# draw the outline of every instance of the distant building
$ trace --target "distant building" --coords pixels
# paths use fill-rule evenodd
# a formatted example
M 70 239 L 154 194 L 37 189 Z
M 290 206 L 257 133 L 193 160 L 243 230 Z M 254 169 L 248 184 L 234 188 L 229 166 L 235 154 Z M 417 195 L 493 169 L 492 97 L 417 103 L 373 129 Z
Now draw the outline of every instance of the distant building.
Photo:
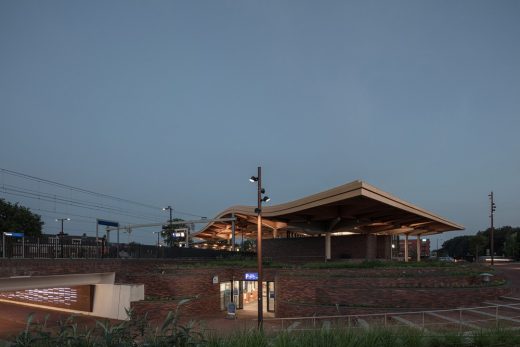
M 430 240 L 423 238 L 419 240 L 420 244 L 420 258 L 426 258 L 430 257 Z M 410 257 L 414 258 L 416 256 L 417 244 L 417 239 L 408 239 L 408 248 L 410 253 Z M 399 240 L 398 255 L 400 257 L 404 257 L 405 242 L 404 238 Z

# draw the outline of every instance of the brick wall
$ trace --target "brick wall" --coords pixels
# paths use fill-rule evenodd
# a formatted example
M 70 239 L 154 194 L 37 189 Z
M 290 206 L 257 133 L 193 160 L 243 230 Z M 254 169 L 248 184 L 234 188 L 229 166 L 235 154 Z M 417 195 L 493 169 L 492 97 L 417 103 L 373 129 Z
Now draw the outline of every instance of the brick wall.
M 303 272 L 278 272 L 276 286 L 276 317 L 324 315 L 339 315 L 382 312 L 405 310 L 423 310 L 441 308 L 450 308 L 480 305 L 484 301 L 492 299 L 510 292 L 510 288 L 506 286 L 484 286 L 478 277 L 473 275 L 465 275 L 444 269 L 396 269 L 374 270 L 369 269 L 345 270 L 315 270 Z
M 404 268 L 356 269 L 264 269 L 264 281 L 275 281 L 275 308 L 277 317 L 317 315 L 348 314 L 416 309 L 451 308 L 462 306 L 480 305 L 484 301 L 495 298 L 506 293 L 510 290 L 508 286 L 483 286 L 478 278 L 460 267 L 448 268 Z M 146 300 L 131 304 L 140 313 L 149 312 L 149 317 L 155 319 L 163 319 L 169 310 L 174 310 L 181 299 L 190 298 L 180 309 L 183 316 L 204 316 L 218 314 L 220 310 L 220 285 L 212 282 L 213 276 L 219 276 L 219 282 L 243 279 L 245 272 L 255 272 L 257 269 L 239 268 L 179 268 L 176 261 L 156 259 L 140 260 L 127 260 L 107 259 L 101 260 L 67 259 L 61 260 L 12 259 L 0 261 L 0 277 L 27 275 L 44 275 L 101 272 L 116 272 L 116 282 L 121 283 L 144 283 Z M 494 279 L 501 279 L 497 274 Z
M 359 259 L 390 258 L 390 238 L 386 236 L 349 235 L 347 236 L 331 236 L 331 253 L 332 259 Z M 267 239 L 263 240 L 263 256 L 274 259 L 299 261 L 325 259 L 325 238 L 321 236 L 318 237 L 289 238 Z

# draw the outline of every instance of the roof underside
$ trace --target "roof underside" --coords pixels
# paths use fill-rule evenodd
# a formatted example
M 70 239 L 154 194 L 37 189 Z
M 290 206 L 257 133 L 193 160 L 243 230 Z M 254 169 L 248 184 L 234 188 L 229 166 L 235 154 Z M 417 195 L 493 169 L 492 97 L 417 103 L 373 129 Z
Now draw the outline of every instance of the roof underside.
M 316 194 L 284 204 L 263 207 L 262 214 L 262 221 L 264 237 L 278 233 L 290 233 L 303 236 L 310 236 L 328 233 L 339 235 L 347 233 L 386 235 L 406 234 L 411 235 L 430 235 L 455 230 L 464 230 L 463 226 L 456 224 L 436 215 L 397 198 L 361 181 L 356 181 Z M 233 206 L 220 213 L 217 218 L 229 217 L 233 215 L 237 218 L 236 225 L 236 233 L 246 238 L 255 238 L 257 227 L 257 216 L 252 206 Z M 229 240 L 231 236 L 231 222 L 217 222 L 206 225 L 196 236 L 209 241 Z

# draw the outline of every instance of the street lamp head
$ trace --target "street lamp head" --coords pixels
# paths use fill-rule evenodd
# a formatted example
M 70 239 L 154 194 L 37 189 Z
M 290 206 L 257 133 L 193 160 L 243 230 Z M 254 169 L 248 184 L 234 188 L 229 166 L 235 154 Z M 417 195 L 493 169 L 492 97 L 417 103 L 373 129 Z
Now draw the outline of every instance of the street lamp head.
M 265 190 L 263 187 L 261 190 L 262 195 L 263 194 L 265 194 Z
M 262 199 L 263 202 L 267 202 L 271 200 L 270 199 L 268 196 L 264 196 Z
M 253 183 L 258 181 L 258 177 L 252 176 L 249 178 L 249 180 L 252 184 Z

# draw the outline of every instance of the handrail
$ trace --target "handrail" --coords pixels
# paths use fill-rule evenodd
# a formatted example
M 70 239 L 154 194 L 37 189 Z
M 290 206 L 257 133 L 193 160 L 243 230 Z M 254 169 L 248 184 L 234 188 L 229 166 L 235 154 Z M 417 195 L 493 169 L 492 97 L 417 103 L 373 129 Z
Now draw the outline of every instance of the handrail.
M 427 326 L 446 325 L 451 323 L 424 323 L 424 315 L 430 313 L 438 313 L 459 312 L 460 318 L 459 325 L 475 323 L 496 321 L 498 325 L 499 320 L 512 320 L 520 319 L 520 316 L 498 316 L 498 310 L 500 307 L 505 308 L 520 308 L 520 303 L 498 304 L 472 307 L 463 307 L 452 309 L 447 309 L 420 311 L 389 312 L 383 313 L 356 314 L 344 315 L 309 316 L 299 317 L 264 318 L 264 323 L 272 323 L 281 322 L 283 329 L 284 322 L 295 321 L 308 321 L 313 322 L 314 328 L 316 325 L 316 321 L 328 319 L 343 320 L 348 320 L 350 326 L 350 321 L 357 319 L 377 317 L 384 318 L 385 325 L 388 318 L 393 316 L 414 315 L 423 315 L 422 324 L 417 324 L 424 329 Z M 495 309 L 495 318 L 488 318 L 472 320 L 462 320 L 462 314 L 464 312 L 478 314 L 478 312 L 471 312 L 478 310 L 485 310 L 488 309 Z M 457 322 L 453 322 L 450 324 L 457 324 Z M 296 329 L 299 330 L 306 330 L 304 329 Z

